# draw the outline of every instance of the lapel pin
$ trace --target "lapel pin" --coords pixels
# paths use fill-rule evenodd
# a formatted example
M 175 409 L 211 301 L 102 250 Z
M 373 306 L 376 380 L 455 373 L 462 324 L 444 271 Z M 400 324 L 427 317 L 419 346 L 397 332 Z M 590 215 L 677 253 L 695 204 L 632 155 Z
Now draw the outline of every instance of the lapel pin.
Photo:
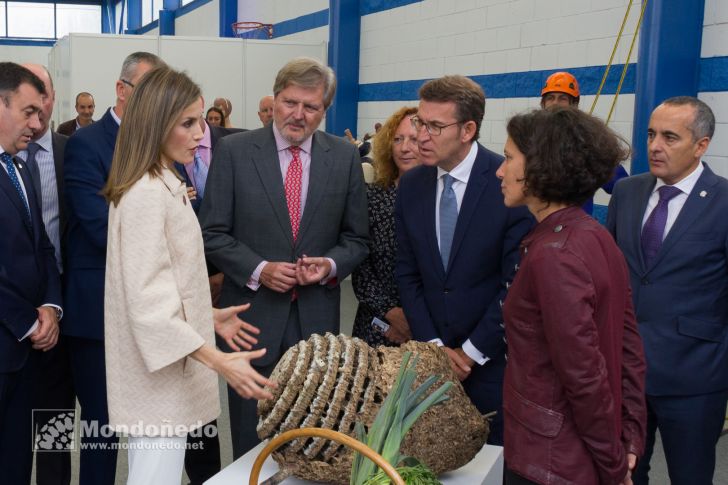
M 707 196 L 707 191 L 704 190 L 699 193 L 699 196 L 703 198 Z

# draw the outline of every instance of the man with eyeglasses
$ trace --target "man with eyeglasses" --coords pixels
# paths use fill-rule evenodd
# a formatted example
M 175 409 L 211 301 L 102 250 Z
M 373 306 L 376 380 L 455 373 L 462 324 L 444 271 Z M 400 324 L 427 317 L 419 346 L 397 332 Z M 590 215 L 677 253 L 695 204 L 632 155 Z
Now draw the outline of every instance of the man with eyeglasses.
M 81 408 L 82 429 L 99 429 L 95 436 L 81 436 L 80 485 L 114 485 L 117 451 L 110 448 L 117 442 L 116 436 L 104 437 L 103 429 L 108 423 L 104 350 L 104 322 L 103 313 L 108 207 L 104 198 L 100 193 L 106 182 L 113 156 L 116 139 L 123 114 L 135 86 L 147 71 L 166 64 L 155 55 L 147 52 L 134 52 L 124 60 L 119 78 L 116 82 L 116 105 L 108 109 L 100 120 L 75 133 L 66 144 L 64 167 L 65 193 L 67 206 L 68 228 L 64 272 L 65 283 L 64 290 L 64 324 L 62 330 L 68 341 L 74 385 Z M 100 449 L 90 449 L 89 444 Z
M 503 445 L 502 390 L 506 348 L 501 307 L 519 260 L 518 247 L 522 238 L 534 223 L 525 207 L 510 209 L 505 207 L 496 172 L 503 158 L 477 143 L 485 106 L 485 96 L 481 87 L 465 76 L 446 76 L 426 82 L 420 89 L 418 113 L 413 119 L 422 165 L 407 172 L 401 179 L 395 210 L 398 257 L 395 271 L 403 307 L 415 340 L 437 343 L 448 355 L 451 365 L 468 395 L 481 413 L 497 412 L 492 422 L 488 443 Z

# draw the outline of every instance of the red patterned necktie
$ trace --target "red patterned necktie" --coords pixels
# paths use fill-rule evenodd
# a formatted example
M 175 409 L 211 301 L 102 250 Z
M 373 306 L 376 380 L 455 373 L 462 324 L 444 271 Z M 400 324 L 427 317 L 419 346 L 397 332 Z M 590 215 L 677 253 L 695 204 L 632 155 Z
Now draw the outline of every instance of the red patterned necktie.
M 302 163 L 300 157 L 301 148 L 298 146 L 291 146 L 287 149 L 292 153 L 292 159 L 287 170 L 284 185 L 287 204 L 291 225 L 293 238 L 294 242 L 297 238 L 301 215 L 301 196 L 302 174 Z

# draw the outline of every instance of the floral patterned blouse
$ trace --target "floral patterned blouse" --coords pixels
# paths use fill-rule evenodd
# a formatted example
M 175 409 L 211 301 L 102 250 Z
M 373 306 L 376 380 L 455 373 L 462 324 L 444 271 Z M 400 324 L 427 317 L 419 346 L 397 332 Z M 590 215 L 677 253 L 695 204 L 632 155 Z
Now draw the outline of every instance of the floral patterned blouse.
M 385 315 L 392 308 L 401 306 L 400 300 L 394 274 L 396 247 L 394 208 L 397 191 L 395 185 L 385 188 L 375 184 L 368 184 L 367 194 L 370 231 L 370 248 L 369 256 L 352 274 L 353 289 L 359 302 L 352 334 L 364 340 L 371 346 L 386 345 L 397 345 L 387 339 L 379 329 L 372 325 L 372 319 L 376 317 L 386 322 Z

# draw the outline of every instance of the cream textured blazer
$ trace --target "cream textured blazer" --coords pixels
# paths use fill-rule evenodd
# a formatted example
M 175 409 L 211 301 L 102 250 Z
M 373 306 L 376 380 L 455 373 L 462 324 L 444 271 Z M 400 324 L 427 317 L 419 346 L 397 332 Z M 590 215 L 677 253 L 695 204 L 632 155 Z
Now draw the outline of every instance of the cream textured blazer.
M 200 228 L 183 184 L 170 169 L 163 169 L 161 178 L 146 175 L 129 189 L 116 207 L 112 203 L 109 211 L 105 290 L 105 356 L 110 424 L 116 431 L 136 436 L 180 436 L 216 418 L 220 412 L 217 374 L 188 355 L 206 343 L 215 346 L 211 300 Z

